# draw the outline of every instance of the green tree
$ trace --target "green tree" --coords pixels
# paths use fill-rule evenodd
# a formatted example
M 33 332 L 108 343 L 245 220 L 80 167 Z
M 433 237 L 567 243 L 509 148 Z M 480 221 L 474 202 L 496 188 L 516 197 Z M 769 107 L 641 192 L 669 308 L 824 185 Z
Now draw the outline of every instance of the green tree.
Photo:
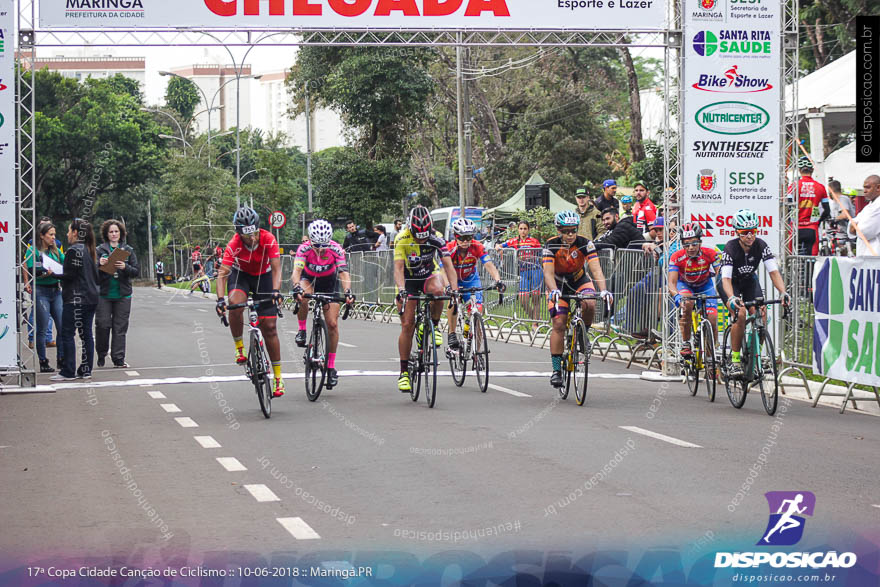
M 856 15 L 875 15 L 880 13 L 880 0 L 799 0 L 799 15 L 801 32 L 799 36 L 800 50 L 800 67 L 806 74 L 822 67 L 855 49 L 856 23 Z
M 359 224 L 377 222 L 387 213 L 396 211 L 407 188 L 405 163 L 391 159 L 371 160 L 353 148 L 335 148 L 323 151 L 316 156 L 313 177 L 316 194 L 316 207 L 324 217 L 331 221 L 352 218 Z
M 201 101 L 201 96 L 195 84 L 190 80 L 172 75 L 168 83 L 165 95 L 166 105 L 174 110 L 180 115 L 183 120 L 188 120 L 193 116 L 195 109 Z

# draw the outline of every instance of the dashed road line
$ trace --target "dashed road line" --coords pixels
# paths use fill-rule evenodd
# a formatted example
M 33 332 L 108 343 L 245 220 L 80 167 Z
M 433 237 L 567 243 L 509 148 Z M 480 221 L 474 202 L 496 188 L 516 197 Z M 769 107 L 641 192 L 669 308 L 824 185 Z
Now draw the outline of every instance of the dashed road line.
M 515 397 L 532 397 L 531 395 L 500 386 L 495 384 L 489 383 L 488 386 L 489 388 L 511 395 Z
M 147 391 L 148 395 L 153 399 L 166 399 L 166 396 L 160 391 Z
M 315 539 L 320 539 L 320 536 L 305 522 L 299 517 L 290 517 L 286 518 L 276 518 L 279 523 L 296 539 L 300 540 Z
M 160 404 L 160 405 L 166 412 L 171 413 L 178 413 L 182 411 L 176 404 L 171 403 L 169 404 Z
M 281 501 L 280 498 L 270 489 L 265 484 L 247 484 L 243 487 L 259 502 Z
M 227 471 L 232 472 L 246 471 L 248 469 L 239 461 L 234 457 L 217 457 L 216 459 L 220 465 L 224 467 Z
M 198 427 L 198 425 L 195 421 L 188 417 L 176 417 L 175 420 L 180 425 L 185 428 L 189 428 Z
M 338 344 L 340 346 L 348 348 L 357 348 L 357 345 L 346 343 L 339 341 Z
M 125 371 L 125 374 L 132 377 L 138 376 L 140 375 L 138 371 L 131 370 L 129 371 Z
M 216 441 L 213 437 L 209 436 L 194 436 L 193 438 L 204 448 L 208 449 L 211 448 L 221 448 L 220 443 Z
M 689 448 L 703 448 L 699 445 L 695 444 L 672 437 L 633 426 L 620 426 L 620 428 L 626 430 L 679 446 Z

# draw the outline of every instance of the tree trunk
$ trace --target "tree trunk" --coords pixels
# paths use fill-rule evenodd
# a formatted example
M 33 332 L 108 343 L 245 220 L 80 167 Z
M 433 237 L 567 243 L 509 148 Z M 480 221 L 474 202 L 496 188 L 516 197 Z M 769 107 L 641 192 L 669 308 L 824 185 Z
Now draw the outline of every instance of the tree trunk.
M 631 129 L 628 143 L 631 157 L 633 163 L 641 161 L 646 158 L 642 135 L 642 120 L 638 80 L 632 57 L 628 47 L 621 47 L 619 50 L 623 58 L 623 62 L 625 67 L 630 98 L 630 123 Z

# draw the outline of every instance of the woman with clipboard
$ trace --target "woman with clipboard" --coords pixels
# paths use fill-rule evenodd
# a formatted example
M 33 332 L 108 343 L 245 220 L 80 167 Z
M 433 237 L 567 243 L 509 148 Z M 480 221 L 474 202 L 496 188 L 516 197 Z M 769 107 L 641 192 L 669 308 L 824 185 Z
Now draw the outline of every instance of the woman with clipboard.
M 131 247 L 121 242 L 126 237 L 126 228 L 120 220 L 110 219 L 102 224 L 101 231 L 103 242 L 97 249 L 99 267 L 98 278 L 100 293 L 96 315 L 96 350 L 98 367 L 103 367 L 109 349 L 114 368 L 126 368 L 130 365 L 125 362 L 126 348 L 126 336 L 130 320 L 132 288 L 131 280 L 139 275 L 139 269 L 135 253 Z

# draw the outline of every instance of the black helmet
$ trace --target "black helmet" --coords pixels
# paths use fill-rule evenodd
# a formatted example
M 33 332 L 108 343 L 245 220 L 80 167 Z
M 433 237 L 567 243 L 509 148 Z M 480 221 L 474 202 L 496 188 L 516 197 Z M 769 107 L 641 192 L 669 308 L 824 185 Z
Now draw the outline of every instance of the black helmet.
M 245 206 L 238 209 L 235 213 L 233 219 L 233 224 L 237 233 L 241 235 L 248 234 L 253 234 L 259 231 L 259 216 L 253 209 Z
M 428 210 L 425 206 L 419 205 L 412 209 L 409 220 L 409 227 L 413 237 L 421 239 L 427 238 L 431 235 L 432 229 L 432 220 Z

